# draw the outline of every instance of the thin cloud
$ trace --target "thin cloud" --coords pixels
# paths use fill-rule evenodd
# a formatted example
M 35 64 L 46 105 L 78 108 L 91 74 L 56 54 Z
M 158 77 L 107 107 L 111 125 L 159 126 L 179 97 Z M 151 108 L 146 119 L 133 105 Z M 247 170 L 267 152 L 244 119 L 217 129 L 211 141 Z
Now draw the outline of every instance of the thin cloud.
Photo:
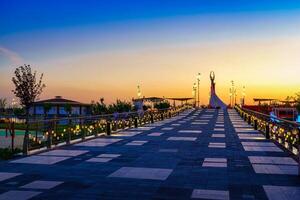
M 23 58 L 15 52 L 8 49 L 0 46 L 0 57 L 4 57 L 8 59 L 12 64 L 19 65 L 23 63 Z

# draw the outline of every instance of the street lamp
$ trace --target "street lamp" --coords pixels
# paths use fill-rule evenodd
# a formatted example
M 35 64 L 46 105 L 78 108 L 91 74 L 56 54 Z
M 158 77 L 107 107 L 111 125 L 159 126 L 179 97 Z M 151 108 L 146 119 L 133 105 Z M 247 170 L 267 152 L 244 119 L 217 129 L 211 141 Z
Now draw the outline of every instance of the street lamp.
M 137 94 L 138 98 L 141 98 L 141 94 L 142 96 L 139 84 L 137 87 Z
M 230 100 L 230 108 L 232 105 L 232 88 L 229 88 L 229 92 Z
M 245 105 L 245 94 L 246 96 L 245 91 L 245 86 L 243 86 L 242 94 L 243 102 L 242 101 L 243 105 Z
M 194 107 L 196 107 L 196 89 L 197 91 L 196 83 L 193 84 L 193 89 L 192 93 L 194 100 Z
M 198 109 L 200 106 L 200 93 L 199 92 L 200 88 L 199 87 L 200 83 L 200 79 L 201 73 L 198 73 L 197 77 L 198 91 Z

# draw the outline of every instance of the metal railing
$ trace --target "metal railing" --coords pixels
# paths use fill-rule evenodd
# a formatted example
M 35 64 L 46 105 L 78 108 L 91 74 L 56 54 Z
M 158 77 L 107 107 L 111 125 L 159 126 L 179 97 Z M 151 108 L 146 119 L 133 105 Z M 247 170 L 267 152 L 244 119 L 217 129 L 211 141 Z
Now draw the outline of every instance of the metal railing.
M 58 146 L 71 144 L 103 135 L 111 135 L 113 132 L 130 128 L 141 126 L 175 116 L 189 108 L 190 107 L 184 106 L 179 107 L 141 112 L 132 112 L 100 115 L 96 115 L 77 117 L 70 117 L 58 118 L 43 120 L 30 120 L 28 129 L 29 133 L 28 138 L 24 139 L 25 143 L 23 147 L 23 152 L 25 155 L 44 150 L 54 148 Z M 7 122 L 8 127 L 16 127 L 12 122 Z M 14 134 L 12 137 L 12 143 L 13 145 Z
M 299 155 L 300 139 L 299 141 L 300 135 L 300 125 L 299 123 L 283 119 L 273 117 L 262 113 L 240 107 L 235 105 L 235 109 L 244 120 L 249 124 L 253 125 L 255 130 L 259 130 L 265 135 L 266 139 L 270 139 L 274 140 L 283 146 L 287 150 L 295 155 Z

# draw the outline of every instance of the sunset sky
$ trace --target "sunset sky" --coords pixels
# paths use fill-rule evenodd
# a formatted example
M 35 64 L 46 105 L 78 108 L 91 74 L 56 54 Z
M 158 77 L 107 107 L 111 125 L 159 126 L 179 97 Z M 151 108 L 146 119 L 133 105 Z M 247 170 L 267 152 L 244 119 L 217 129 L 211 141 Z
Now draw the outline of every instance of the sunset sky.
M 246 103 L 252 103 L 253 97 L 278 98 L 283 99 L 300 91 L 300 0 L 234 0 L 230 1 L 222 0 L 144 0 L 87 0 L 83 1 L 67 0 L 0 0 L 0 97 L 13 98 L 11 79 L 14 69 L 22 64 L 29 64 L 39 72 L 44 74 L 45 89 L 41 99 L 48 98 L 58 95 L 83 102 L 88 102 L 104 97 L 107 103 L 118 99 L 129 99 L 136 97 L 137 85 L 140 85 L 143 96 L 192 97 L 192 87 L 198 72 L 202 74 L 200 85 L 201 103 L 207 103 L 209 96 L 209 73 L 212 69 L 216 75 L 216 90 L 221 99 L 228 103 L 230 82 L 234 80 L 238 93 L 238 99 L 241 95 L 241 87 L 246 86 Z

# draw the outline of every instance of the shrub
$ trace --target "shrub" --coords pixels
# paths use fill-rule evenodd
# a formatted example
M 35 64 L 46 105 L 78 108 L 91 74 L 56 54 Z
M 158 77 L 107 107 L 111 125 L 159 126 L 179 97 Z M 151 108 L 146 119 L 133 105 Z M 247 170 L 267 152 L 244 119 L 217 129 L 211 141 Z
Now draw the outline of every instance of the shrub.
M 21 152 L 21 150 L 17 148 L 13 150 L 12 150 L 9 148 L 0 148 L 0 159 L 5 160 L 7 160 L 13 158 L 14 156 L 15 155 Z

